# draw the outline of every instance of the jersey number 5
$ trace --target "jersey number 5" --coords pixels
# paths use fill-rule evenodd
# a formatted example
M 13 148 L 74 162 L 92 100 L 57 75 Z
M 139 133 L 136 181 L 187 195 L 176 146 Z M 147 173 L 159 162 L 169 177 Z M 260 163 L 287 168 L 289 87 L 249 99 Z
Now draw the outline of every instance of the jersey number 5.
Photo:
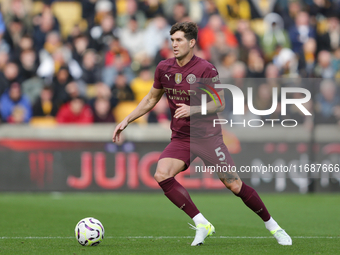
M 222 147 L 219 147 L 215 149 L 215 152 L 217 156 L 220 161 L 224 161 L 225 159 L 225 155 L 221 150 L 220 152 L 221 148 Z

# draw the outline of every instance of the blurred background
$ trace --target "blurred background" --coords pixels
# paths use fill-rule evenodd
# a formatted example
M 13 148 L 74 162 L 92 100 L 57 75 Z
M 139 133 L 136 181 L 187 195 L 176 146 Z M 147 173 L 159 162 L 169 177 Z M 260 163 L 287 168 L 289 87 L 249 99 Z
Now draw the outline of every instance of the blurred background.
M 98 0 L 66 1 L 0 0 L 0 190 L 4 191 L 151 190 L 159 188 L 152 176 L 159 154 L 168 143 L 170 136 L 170 115 L 165 96 L 150 113 L 139 119 L 125 131 L 122 141 L 118 144 L 110 143 L 114 125 L 131 112 L 152 87 L 155 67 L 162 60 L 173 57 L 169 32 L 171 26 L 180 21 L 195 21 L 199 26 L 199 35 L 194 54 L 213 63 L 218 70 L 221 80 L 236 85 L 244 91 L 252 86 L 254 107 L 260 110 L 270 109 L 272 101 L 272 87 L 298 86 L 307 88 L 312 94 L 312 99 L 304 106 L 312 112 L 312 116 L 306 116 L 292 104 L 288 109 L 286 118 L 296 119 L 298 126 L 289 130 L 278 127 L 272 128 L 270 121 L 260 130 L 250 130 L 238 127 L 225 129 L 225 141 L 238 165 L 309 163 L 340 164 L 340 0 L 172 0 Z M 340 172 L 317 173 L 252 175 L 246 182 L 262 187 L 259 191 L 294 192 L 339 191 Z M 197 176 L 189 173 L 190 177 L 183 174 L 178 177 L 189 189 L 219 190 L 222 186 L 211 176 Z M 224 118 L 233 119 L 231 96 L 226 93 L 227 106 L 223 114 Z M 271 116 L 262 116 L 264 120 L 269 118 L 282 119 L 279 108 Z M 245 119 L 260 118 L 249 113 Z M 292 94 L 293 98 L 298 98 L 300 94 Z

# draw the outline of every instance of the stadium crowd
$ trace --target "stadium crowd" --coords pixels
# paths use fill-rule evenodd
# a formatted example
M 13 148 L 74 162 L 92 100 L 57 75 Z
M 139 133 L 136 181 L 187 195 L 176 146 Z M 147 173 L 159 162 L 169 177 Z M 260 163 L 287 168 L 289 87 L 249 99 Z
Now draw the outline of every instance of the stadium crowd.
M 169 32 L 171 26 L 177 22 L 188 20 L 195 21 L 199 26 L 199 36 L 195 54 L 213 63 L 219 71 L 221 80 L 236 85 L 245 91 L 250 86 L 254 91 L 254 107 L 260 110 L 269 109 L 272 103 L 272 87 L 303 86 L 312 91 L 313 99 L 304 105 L 311 111 L 316 122 L 327 124 L 340 124 L 340 85 L 337 81 L 340 76 L 340 0 L 168 0 L 99 0 L 65 1 L 0 0 L 1 5 L 0 22 L 0 105 L 1 123 L 97 123 L 121 121 L 148 92 L 153 84 L 153 75 L 156 65 L 162 60 L 173 57 Z M 147 116 L 136 121 L 142 123 L 169 123 L 170 118 L 166 98 L 162 97 L 160 102 Z M 288 110 L 288 115 L 302 124 L 309 125 L 314 121 L 292 105 Z M 232 102 L 227 94 L 225 116 L 231 116 Z M 262 116 L 263 120 L 269 118 L 282 119 L 279 106 L 271 116 Z M 245 118 L 260 118 L 247 112 Z

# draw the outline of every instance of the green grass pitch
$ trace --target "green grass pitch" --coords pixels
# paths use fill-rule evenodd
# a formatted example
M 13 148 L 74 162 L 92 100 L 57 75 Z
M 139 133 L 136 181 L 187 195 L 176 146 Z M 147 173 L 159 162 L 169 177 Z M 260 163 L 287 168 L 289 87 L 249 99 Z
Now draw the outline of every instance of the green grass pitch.
M 144 193 L 89 193 L 14 194 L 0 193 L 0 254 L 13 254 L 17 255 L 26 254 L 45 254 L 49 255 L 58 254 L 97 254 L 210 254 L 340 254 L 340 217 L 339 195 L 335 194 L 302 195 L 294 194 L 262 194 L 262 198 L 273 217 L 292 236 L 293 246 L 286 247 L 278 245 L 276 241 L 265 228 L 260 218 L 243 205 L 242 201 L 229 193 L 192 193 L 192 198 L 200 210 L 216 227 L 216 234 L 212 237 L 208 238 L 203 246 L 197 247 L 190 247 L 195 232 L 189 228 L 188 222 L 192 223 L 191 219 L 169 202 L 160 191 L 154 194 Z M 78 244 L 74 236 L 74 229 L 77 222 L 88 215 L 100 220 L 105 228 L 105 238 L 99 246 L 93 247 L 84 247 Z

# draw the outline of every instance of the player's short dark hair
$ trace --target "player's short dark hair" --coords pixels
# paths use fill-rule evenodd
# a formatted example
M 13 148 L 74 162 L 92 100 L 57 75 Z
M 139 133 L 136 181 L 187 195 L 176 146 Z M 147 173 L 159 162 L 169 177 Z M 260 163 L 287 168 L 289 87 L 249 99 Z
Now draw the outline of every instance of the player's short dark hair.
M 173 35 L 175 32 L 180 31 L 184 32 L 184 37 L 189 41 L 193 39 L 195 39 L 197 42 L 198 27 L 196 23 L 192 22 L 184 21 L 186 22 L 179 22 L 175 24 L 171 27 L 170 34 L 171 35 Z

